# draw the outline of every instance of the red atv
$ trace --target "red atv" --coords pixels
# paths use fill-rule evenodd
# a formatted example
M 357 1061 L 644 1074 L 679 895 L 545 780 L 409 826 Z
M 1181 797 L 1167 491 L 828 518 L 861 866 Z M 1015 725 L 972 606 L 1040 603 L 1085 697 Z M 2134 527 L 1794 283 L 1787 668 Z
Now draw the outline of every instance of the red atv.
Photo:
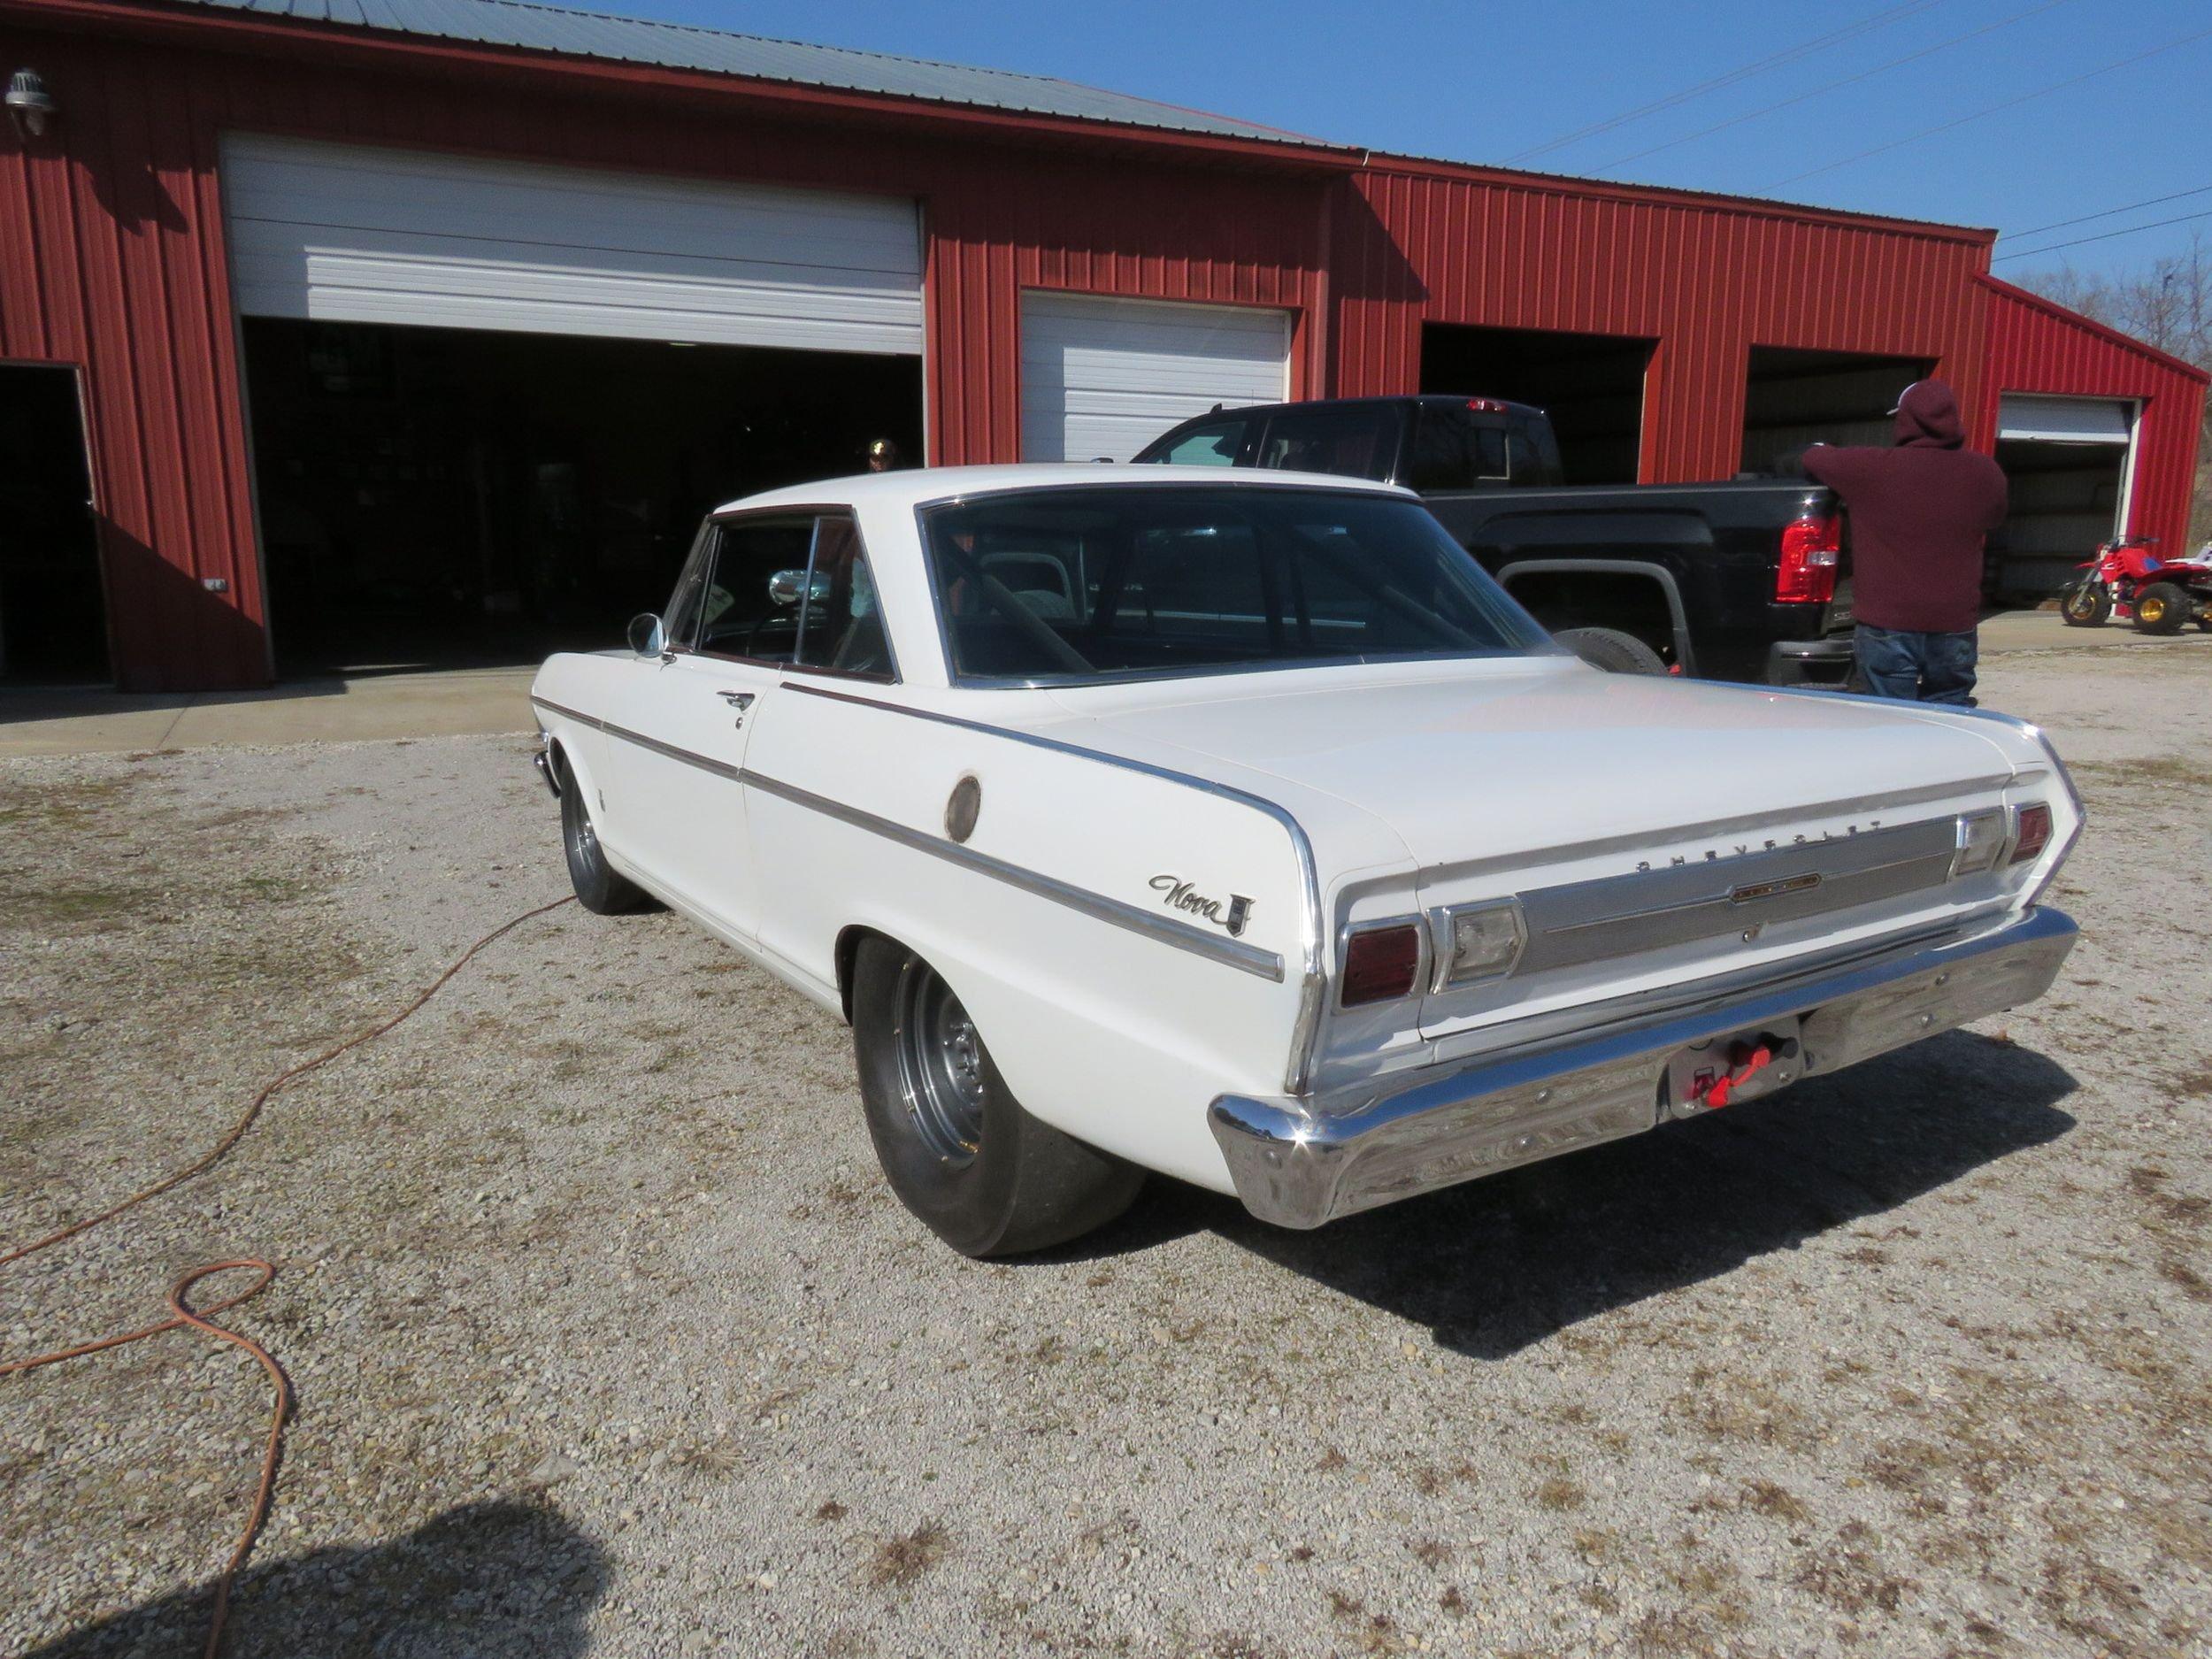
M 2087 573 L 2062 597 L 2062 616 L 2068 626 L 2095 626 L 2115 618 L 2131 621 L 2139 632 L 2153 634 L 2175 634 L 2191 621 L 2212 632 L 2212 559 L 2201 555 L 2191 559 L 2162 561 L 2152 551 L 2155 537 L 2125 537 L 2101 544 L 2095 557 L 2080 567 Z

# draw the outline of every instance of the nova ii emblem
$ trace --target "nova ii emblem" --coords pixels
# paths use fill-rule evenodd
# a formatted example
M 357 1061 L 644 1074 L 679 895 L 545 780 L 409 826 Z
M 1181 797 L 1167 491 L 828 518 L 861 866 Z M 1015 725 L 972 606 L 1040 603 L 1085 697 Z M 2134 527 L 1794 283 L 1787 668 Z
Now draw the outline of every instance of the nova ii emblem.
M 1148 887 L 1163 895 L 1162 902 L 1169 909 L 1182 911 L 1222 927 L 1233 937 L 1244 933 L 1254 901 L 1247 896 L 1232 895 L 1226 902 L 1195 893 L 1190 883 L 1173 874 L 1163 873 L 1151 877 Z

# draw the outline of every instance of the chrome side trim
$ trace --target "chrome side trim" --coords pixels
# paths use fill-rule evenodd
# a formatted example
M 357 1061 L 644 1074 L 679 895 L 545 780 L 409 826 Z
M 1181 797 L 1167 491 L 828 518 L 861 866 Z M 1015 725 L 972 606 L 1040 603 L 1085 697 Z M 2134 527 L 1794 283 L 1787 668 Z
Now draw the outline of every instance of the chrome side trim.
M 1555 1043 L 1367 1082 L 1329 1097 L 1318 1117 L 1296 1102 L 1224 1094 L 1212 1102 L 1208 1118 L 1240 1198 L 1255 1216 L 1279 1225 L 1308 1228 L 1367 1209 L 1656 1126 L 1669 1113 L 1660 1094 L 1673 1059 L 1690 1045 L 1775 1027 L 1798 1033 L 1803 1075 L 1832 1071 L 2044 994 L 2078 937 L 2074 922 L 2055 910 L 2033 910 L 1975 937 L 1916 950 L 1788 987 L 1761 987 L 1615 1032 L 1578 1033 Z
M 603 728 L 603 722 L 595 717 L 532 694 L 529 700 L 535 706 L 572 719 L 596 729 Z
M 1285 976 L 1279 955 L 1232 938 L 1217 937 L 1189 924 L 1083 889 L 933 834 L 919 831 L 749 770 L 743 780 L 751 787 L 1002 882 L 1109 924 L 1156 939 L 1177 948 L 1279 984 Z
M 1230 800 L 1263 813 L 1282 827 L 1290 840 L 1299 865 L 1304 910 L 1301 932 L 1301 1000 L 1285 1074 L 1285 1092 L 1296 1098 L 1309 1094 L 1327 987 L 1326 937 L 1316 855 L 1303 827 L 1288 810 L 1265 797 L 1220 782 L 1031 733 L 822 687 L 783 681 L 783 689 L 938 723 L 1115 766 Z
M 1194 926 L 1072 885 L 752 771 L 720 762 L 614 724 L 534 697 L 533 702 L 659 755 L 764 792 L 982 874 L 1098 919 L 1279 984 L 1286 978 L 1281 956 L 1233 938 L 1218 937 Z

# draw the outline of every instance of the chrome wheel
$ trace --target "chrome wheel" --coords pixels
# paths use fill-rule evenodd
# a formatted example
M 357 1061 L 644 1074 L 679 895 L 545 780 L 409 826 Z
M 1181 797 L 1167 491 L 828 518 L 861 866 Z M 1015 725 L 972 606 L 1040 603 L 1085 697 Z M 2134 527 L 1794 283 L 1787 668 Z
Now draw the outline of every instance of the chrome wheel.
M 984 1114 L 981 1041 L 972 1019 L 941 978 L 917 958 L 908 958 L 896 987 L 895 1043 L 902 1105 L 920 1140 L 944 1164 L 958 1167 L 972 1161 L 980 1147 Z
M 569 829 L 570 850 L 574 858 L 588 866 L 597 853 L 595 832 L 588 814 L 580 810 L 573 813 Z

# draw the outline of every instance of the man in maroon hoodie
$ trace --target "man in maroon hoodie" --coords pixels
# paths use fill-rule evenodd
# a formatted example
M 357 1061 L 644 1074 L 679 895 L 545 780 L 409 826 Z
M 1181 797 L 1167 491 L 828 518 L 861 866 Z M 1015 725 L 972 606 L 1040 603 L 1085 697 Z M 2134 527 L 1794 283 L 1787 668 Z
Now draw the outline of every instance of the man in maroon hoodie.
M 1893 448 L 1813 446 L 1803 453 L 1803 472 L 1839 495 L 1850 516 L 1856 666 L 1867 690 L 1878 696 L 1970 705 L 1975 682 L 1985 538 L 2006 518 L 2007 478 L 1992 458 L 1963 449 L 1964 433 L 1953 391 L 1944 381 L 1926 379 L 1907 388 L 1894 410 Z

